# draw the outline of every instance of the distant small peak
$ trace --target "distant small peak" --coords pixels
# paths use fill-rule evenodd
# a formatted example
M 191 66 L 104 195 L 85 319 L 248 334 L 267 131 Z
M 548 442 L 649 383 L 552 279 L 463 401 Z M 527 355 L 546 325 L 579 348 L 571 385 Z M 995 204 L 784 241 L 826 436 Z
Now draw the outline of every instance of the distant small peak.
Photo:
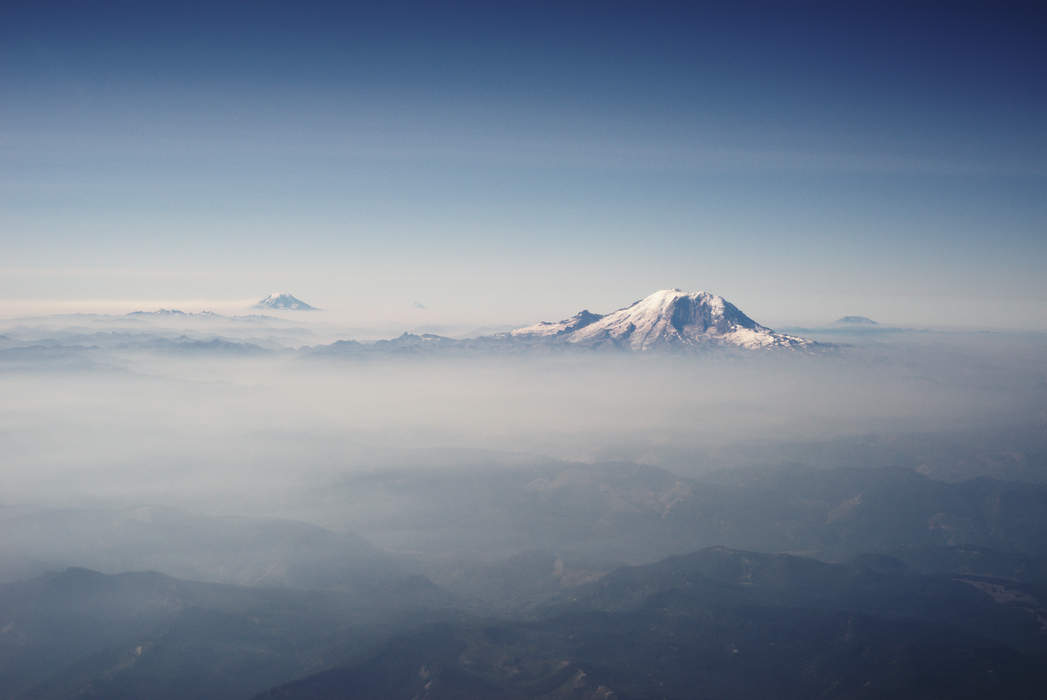
M 850 315 L 839 318 L 833 323 L 845 325 L 879 325 L 877 322 L 867 317 Z
M 277 292 L 269 295 L 255 304 L 255 308 L 286 310 L 314 310 L 316 308 L 297 298 L 291 294 L 286 292 Z

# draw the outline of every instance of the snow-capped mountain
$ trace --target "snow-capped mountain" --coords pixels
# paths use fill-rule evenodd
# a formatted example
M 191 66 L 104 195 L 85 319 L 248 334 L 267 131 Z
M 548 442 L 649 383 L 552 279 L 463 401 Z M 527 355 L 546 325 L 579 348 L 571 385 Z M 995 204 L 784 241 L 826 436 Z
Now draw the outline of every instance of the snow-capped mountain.
M 254 308 L 284 310 L 314 310 L 316 308 L 298 299 L 289 293 L 274 293 L 269 295 L 256 304 Z
M 579 346 L 610 346 L 637 351 L 715 347 L 732 347 L 748 349 L 801 349 L 815 346 L 813 341 L 776 332 L 757 323 L 728 301 L 717 295 L 702 291 L 689 293 L 676 288 L 656 292 L 626 307 L 603 316 L 586 311 L 559 322 L 545 322 L 511 331 L 508 335 L 514 339 L 548 339 Z

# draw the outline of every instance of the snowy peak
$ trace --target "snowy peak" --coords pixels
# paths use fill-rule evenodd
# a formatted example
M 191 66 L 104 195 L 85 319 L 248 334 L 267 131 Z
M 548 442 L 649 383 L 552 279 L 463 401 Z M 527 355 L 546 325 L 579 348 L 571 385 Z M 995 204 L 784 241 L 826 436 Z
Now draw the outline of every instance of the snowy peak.
M 603 316 L 585 311 L 569 319 L 555 323 L 545 322 L 512 331 L 511 337 L 545 337 L 576 345 L 593 346 L 611 346 L 638 351 L 665 349 L 732 347 L 748 349 L 803 348 L 814 345 L 811 341 L 778 333 L 759 324 L 721 296 L 702 291 L 690 293 L 676 288 L 658 291 L 628 306 Z
M 316 310 L 314 307 L 298 299 L 289 293 L 281 293 L 277 292 L 269 295 L 255 304 L 255 308 L 265 309 L 288 310 Z

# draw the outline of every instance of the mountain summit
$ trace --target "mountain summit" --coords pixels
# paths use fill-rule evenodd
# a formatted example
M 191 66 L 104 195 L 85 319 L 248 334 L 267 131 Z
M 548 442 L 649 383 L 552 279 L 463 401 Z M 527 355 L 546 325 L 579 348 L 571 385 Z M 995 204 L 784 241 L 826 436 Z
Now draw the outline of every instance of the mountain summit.
M 274 293 L 269 295 L 255 304 L 255 308 L 264 309 L 289 310 L 316 310 L 316 308 L 300 300 L 289 293 Z
M 874 326 L 879 325 L 877 322 L 867 317 L 863 316 L 850 315 L 842 317 L 833 322 L 834 324 L 841 325 L 859 325 Z
M 558 322 L 544 322 L 511 331 L 509 335 L 516 339 L 553 339 L 580 346 L 612 346 L 638 351 L 708 347 L 734 347 L 748 349 L 766 349 L 777 348 L 800 349 L 815 345 L 812 341 L 776 332 L 756 322 L 721 296 L 702 291 L 689 293 L 676 288 L 658 291 L 626 307 L 605 315 L 583 311 L 571 318 Z

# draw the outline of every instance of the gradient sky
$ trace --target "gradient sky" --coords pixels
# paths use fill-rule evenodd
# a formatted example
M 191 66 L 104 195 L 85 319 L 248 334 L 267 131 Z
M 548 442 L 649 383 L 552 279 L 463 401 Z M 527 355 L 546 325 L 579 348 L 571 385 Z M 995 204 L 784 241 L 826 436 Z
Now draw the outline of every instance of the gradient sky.
M 358 322 L 511 323 L 563 317 L 583 307 L 606 312 L 662 287 L 705 289 L 722 294 L 764 324 L 807 324 L 855 313 L 901 324 L 1047 328 L 1047 24 L 1032 4 L 887 3 L 394 3 L 362 8 L 349 3 L 7 2 L 0 4 L 0 316 L 56 308 L 86 310 L 167 303 L 230 308 L 281 289 Z

